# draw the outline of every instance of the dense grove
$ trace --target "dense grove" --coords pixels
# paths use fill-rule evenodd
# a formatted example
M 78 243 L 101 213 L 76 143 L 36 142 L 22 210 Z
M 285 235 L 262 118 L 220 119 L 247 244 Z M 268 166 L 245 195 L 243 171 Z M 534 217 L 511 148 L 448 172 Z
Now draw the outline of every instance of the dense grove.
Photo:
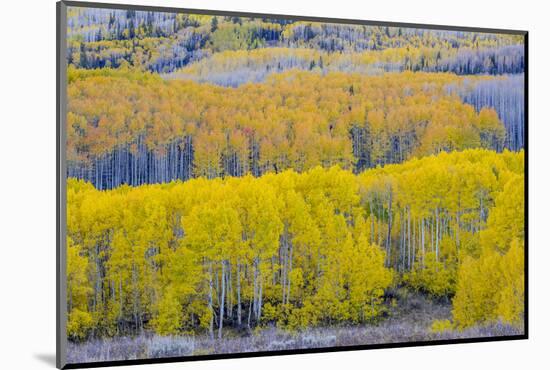
M 385 72 L 421 71 L 426 72 L 450 72 L 461 75 L 490 74 L 494 75 L 511 74 L 521 74 L 524 68 L 523 45 L 515 45 L 501 49 L 484 51 L 484 56 L 470 58 L 466 55 L 472 51 L 458 51 L 454 49 L 426 48 L 414 48 L 406 47 L 378 50 L 369 50 L 358 53 L 332 53 L 320 50 L 303 48 L 267 48 L 248 50 L 230 50 L 213 54 L 210 58 L 206 58 L 186 66 L 163 76 L 174 79 L 188 78 L 203 82 L 210 82 L 223 86 L 236 86 L 248 82 L 262 82 L 269 75 L 292 69 L 312 71 L 325 74 L 331 72 L 359 73 L 366 75 L 378 75 Z M 456 54 L 455 58 L 463 59 L 462 64 L 454 65 L 451 61 L 451 56 Z
M 101 190 L 125 184 L 136 185 L 197 177 L 240 176 L 250 173 L 256 176 L 269 172 L 277 173 L 290 168 L 300 172 L 320 165 L 327 167 L 338 164 L 344 168 L 359 172 L 375 166 L 401 162 L 411 157 L 480 147 L 502 150 L 507 136 L 506 129 L 493 109 L 481 108 L 478 113 L 471 105 L 464 104 L 458 94 L 447 93 L 448 85 L 459 86 L 465 84 L 461 78 L 451 74 L 399 73 L 376 76 L 366 76 L 332 73 L 324 76 L 305 72 L 289 72 L 273 75 L 264 84 L 248 84 L 235 88 L 225 88 L 185 81 L 163 81 L 158 76 L 129 71 L 124 72 L 106 69 L 99 71 L 70 70 L 68 132 L 69 175 L 90 181 Z
M 475 83 L 467 82 L 461 86 L 449 86 L 450 92 L 458 93 L 462 98 L 464 102 L 473 106 L 478 110 L 488 107 L 494 108 L 506 128 L 506 136 L 504 144 L 505 147 L 516 151 L 524 148 L 525 140 L 525 83 L 523 73 L 505 78 L 487 79 Z
M 289 170 L 256 178 L 250 176 L 194 180 L 136 187 L 123 186 L 111 191 L 100 191 L 83 181 L 70 180 L 68 188 L 68 283 L 69 335 L 74 339 L 95 335 L 111 335 L 136 332 L 149 327 L 161 335 L 203 331 L 222 337 L 224 326 L 249 327 L 272 323 L 291 329 L 339 323 L 360 323 L 374 320 L 380 313 L 384 291 L 399 282 L 437 297 L 454 297 L 453 324 L 461 327 L 500 320 L 516 324 L 521 322 L 523 305 L 523 153 L 496 153 L 484 150 L 470 150 L 412 160 L 355 175 L 338 167 L 327 169 L 317 167 L 301 174 Z
M 182 355 L 316 347 L 514 334 L 523 332 L 524 301 L 525 65 L 523 38 L 517 35 L 310 22 L 277 19 L 215 16 L 70 7 L 68 11 L 67 76 L 67 294 L 69 357 L 73 362 Z M 309 340 L 312 333 L 324 338 L 322 343 Z
M 412 156 L 476 147 L 521 150 L 524 144 L 523 74 L 525 63 L 521 36 L 391 27 L 300 22 L 285 20 L 115 10 L 70 8 L 68 22 L 69 106 L 69 176 L 85 179 L 101 189 L 109 189 L 123 184 L 138 185 L 204 176 L 209 177 L 279 172 L 287 168 L 303 171 L 318 164 L 328 167 L 335 164 L 359 172 L 377 165 L 402 162 Z M 236 88 L 221 90 L 209 83 Z M 497 78 L 473 77 L 480 75 L 501 75 Z M 505 126 L 505 135 L 498 126 L 497 119 Z M 471 105 L 480 117 L 472 117 Z M 465 105 L 454 103 L 457 96 Z M 430 73 L 408 74 L 403 71 Z M 158 76 L 171 81 L 165 83 Z
M 390 62 L 393 68 L 430 71 L 441 71 L 462 74 L 487 74 L 521 73 L 525 64 L 521 37 L 514 35 L 501 35 L 456 31 L 429 30 L 393 27 L 335 24 L 314 22 L 296 22 L 286 20 L 209 16 L 135 11 L 76 9 L 69 11 L 69 35 L 68 60 L 70 64 L 83 68 L 118 67 L 124 60 L 134 66 L 156 72 L 172 72 L 188 64 L 221 52 L 235 50 L 251 50 L 277 47 L 285 48 L 291 56 L 293 49 L 307 49 L 335 55 L 342 54 L 362 56 L 364 52 L 375 59 L 381 54 L 383 62 L 385 56 L 394 55 Z M 319 65 L 319 58 L 309 58 L 308 62 Z M 382 49 L 388 53 L 378 54 Z

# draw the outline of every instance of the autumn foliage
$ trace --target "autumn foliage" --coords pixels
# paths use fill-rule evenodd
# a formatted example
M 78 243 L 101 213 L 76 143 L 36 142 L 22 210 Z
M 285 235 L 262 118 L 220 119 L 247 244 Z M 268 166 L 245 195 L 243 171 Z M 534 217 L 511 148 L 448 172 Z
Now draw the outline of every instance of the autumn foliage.
M 523 296 L 523 232 L 521 228 L 499 240 L 489 235 L 514 228 L 522 213 L 523 153 L 495 153 L 483 149 L 427 157 L 368 171 L 358 175 L 338 167 L 327 169 L 317 167 L 300 174 L 291 170 L 255 178 L 251 176 L 194 180 L 136 187 L 123 186 L 109 191 L 98 191 L 90 184 L 71 179 L 68 184 L 69 334 L 74 339 L 93 334 L 112 335 L 142 328 L 151 328 L 161 334 L 204 331 L 221 337 L 224 325 L 252 327 L 271 323 L 291 329 L 334 323 L 360 323 L 374 320 L 384 309 L 382 302 L 385 290 L 399 281 L 436 296 L 455 296 L 453 313 L 457 326 L 466 327 L 483 321 L 500 320 L 516 323 L 521 320 Z
M 305 339 L 308 330 L 339 328 L 349 333 L 373 329 L 371 337 L 394 324 L 385 318 L 422 302 L 438 314 L 421 325 L 430 335 L 417 337 L 415 329 L 401 337 L 413 340 L 453 337 L 484 327 L 508 327 L 513 333 L 523 331 L 525 299 L 525 117 L 524 40 L 521 35 L 301 21 L 292 20 L 73 7 L 69 7 L 67 23 L 67 243 L 67 335 L 74 347 L 111 337 L 128 338 L 138 342 L 154 333 L 156 339 L 178 344 L 174 338 L 199 338 L 222 348 L 220 340 L 273 330 Z
M 496 112 L 488 107 L 477 112 L 471 105 L 464 104 L 459 96 L 445 92 L 449 84 L 462 84 L 463 78 L 450 74 L 406 73 L 366 76 L 338 73 L 323 75 L 296 71 L 273 75 L 264 84 L 248 84 L 235 88 L 226 88 L 189 81 L 165 81 L 155 75 L 128 70 L 113 70 L 107 69 L 87 71 L 69 69 L 68 161 L 74 176 L 92 181 L 98 188 L 110 188 L 125 183 L 133 185 L 202 176 L 210 178 L 227 175 L 239 176 L 249 173 L 256 175 L 293 169 L 301 173 L 318 165 L 325 167 L 336 165 L 358 172 L 379 165 L 399 163 L 412 157 L 480 147 L 502 150 L 506 131 Z M 146 156 L 152 167 L 161 175 L 148 179 L 135 178 L 138 171 L 113 183 L 121 171 L 140 165 L 139 155 Z M 184 163 L 177 154 L 183 150 L 183 138 L 188 138 L 189 159 Z M 115 166 L 116 157 L 134 157 L 134 165 L 124 158 L 121 168 Z M 184 165 L 191 168 L 186 178 L 176 168 Z

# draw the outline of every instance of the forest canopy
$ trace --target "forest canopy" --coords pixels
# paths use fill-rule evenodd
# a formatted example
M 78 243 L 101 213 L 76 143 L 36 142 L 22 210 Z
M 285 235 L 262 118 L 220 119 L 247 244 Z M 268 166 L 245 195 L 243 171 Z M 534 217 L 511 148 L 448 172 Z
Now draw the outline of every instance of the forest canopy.
M 264 17 L 215 16 L 177 13 L 69 7 L 67 25 L 67 337 L 81 363 L 114 358 L 113 348 L 123 348 L 123 358 L 237 352 L 257 339 L 262 345 L 245 351 L 300 348 L 298 338 L 306 338 L 301 346 L 314 347 L 309 335 L 316 330 L 338 328 L 346 345 L 362 345 L 366 335 L 376 336 L 374 343 L 511 335 L 524 332 L 525 282 L 525 47 L 523 35 L 516 34 L 316 22 Z M 190 352 L 168 352 L 187 338 L 193 343 Z M 292 339 L 268 344 L 271 329 Z M 145 338 L 145 345 L 133 347 L 127 343 Z M 230 347 L 242 339 L 241 348 Z
M 256 176 L 269 172 L 280 172 L 290 168 L 300 172 L 319 165 L 330 167 L 337 164 L 357 172 L 380 165 L 399 163 L 412 157 L 480 147 L 501 151 L 506 146 L 508 134 L 515 127 L 506 128 L 493 108 L 483 107 L 478 111 L 462 101 L 456 90 L 467 91 L 477 84 L 495 80 L 491 77 L 463 78 L 452 74 L 414 73 L 391 73 L 380 76 L 366 76 L 333 72 L 325 75 L 296 71 L 281 73 L 271 76 L 263 83 L 246 84 L 236 88 L 226 88 L 186 81 L 166 81 L 147 73 L 106 69 L 87 71 L 69 69 L 68 161 L 70 175 L 91 181 L 101 189 L 114 187 L 124 183 L 136 185 L 202 176 L 210 178 L 227 175 L 238 176 L 250 173 Z
M 134 187 L 123 186 L 110 191 L 100 191 L 84 181 L 70 180 L 68 185 L 69 335 L 78 339 L 92 334 L 115 335 L 148 325 L 162 335 L 203 330 L 221 337 L 224 325 L 234 324 L 261 325 L 271 322 L 290 329 L 302 329 L 314 325 L 342 322 L 362 323 L 374 320 L 381 314 L 384 290 L 400 282 L 437 297 L 454 297 L 453 319 L 461 328 L 496 319 L 516 323 L 521 320 L 523 301 L 523 229 L 518 226 L 523 216 L 523 153 L 498 153 L 477 149 L 416 159 L 356 175 L 337 166 L 326 169 L 317 167 L 300 174 L 292 170 L 255 178 L 251 176 L 208 179 L 203 177 L 185 182 Z

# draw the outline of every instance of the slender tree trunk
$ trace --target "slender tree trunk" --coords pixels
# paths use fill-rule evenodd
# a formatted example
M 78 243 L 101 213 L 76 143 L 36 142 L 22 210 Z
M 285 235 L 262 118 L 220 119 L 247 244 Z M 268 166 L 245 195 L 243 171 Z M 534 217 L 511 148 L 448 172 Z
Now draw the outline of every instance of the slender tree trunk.
M 480 207 L 479 218 L 479 222 L 478 231 L 481 231 L 482 227 L 483 217 L 484 212 L 483 207 L 483 201 L 481 193 L 480 195 Z
M 377 219 L 378 223 L 377 224 L 378 244 L 381 248 L 382 246 L 382 223 L 381 210 L 382 206 L 381 206 L 380 202 L 378 202 L 377 211 L 378 215 Z M 386 258 L 387 256 L 387 250 L 386 252 Z
M 283 233 L 281 249 L 281 258 L 282 274 L 281 278 L 282 296 L 282 304 L 285 304 L 286 296 L 286 264 L 287 242 L 287 236 L 286 231 L 287 227 L 285 224 L 285 232 Z
M 436 207 L 436 233 L 435 238 L 436 236 L 435 244 L 436 242 L 435 247 L 436 260 L 438 263 L 439 259 L 439 207 Z
M 430 220 L 430 244 L 431 252 L 434 253 L 434 223 L 433 216 Z
M 373 244 L 374 242 L 374 215 L 373 210 L 372 203 L 369 199 L 369 205 L 371 221 L 371 228 L 370 243 Z
M 237 261 L 237 275 L 236 279 L 237 287 L 237 301 L 238 299 L 237 306 L 237 323 L 240 327 L 241 325 L 241 278 L 240 267 L 240 263 L 241 262 Z
M 258 313 L 258 275 L 257 264 L 257 260 L 255 257 L 254 262 L 254 285 L 253 300 L 254 318 L 257 319 Z
M 421 223 L 421 239 L 422 257 L 422 268 L 426 267 L 425 266 L 425 229 L 424 227 L 425 223 L 424 218 L 422 218 Z
M 258 311 L 257 324 L 259 325 L 261 318 L 262 302 L 263 286 L 263 282 L 260 274 L 259 283 L 259 290 L 258 307 Z
M 250 330 L 250 328 L 251 318 L 253 306 L 253 301 L 252 297 L 251 297 L 249 305 L 248 320 L 247 325 Z
M 212 262 L 209 262 L 209 292 L 208 307 L 211 314 L 209 328 L 209 335 L 212 340 L 214 336 L 213 327 L 214 329 L 214 319 L 213 298 L 213 283 Z
M 407 225 L 408 237 L 408 265 L 407 267 L 410 271 L 411 263 L 411 220 L 410 209 L 407 209 L 408 217 Z
M 406 214 L 407 210 L 405 208 L 401 214 L 401 248 L 400 252 L 401 256 L 400 255 L 401 263 L 401 271 L 405 271 L 405 263 L 407 259 L 406 249 L 407 245 L 407 219 Z
M 221 299 L 219 309 L 219 322 L 218 335 L 218 339 L 221 339 L 222 337 L 223 322 L 224 316 L 224 311 L 225 289 L 225 261 L 222 261 L 221 290 Z
M 417 219 L 413 219 L 413 228 L 412 247 L 412 264 L 411 269 L 413 269 L 416 261 L 416 249 L 417 239 L 416 241 L 417 235 L 417 223 L 418 223 Z
M 231 263 L 227 260 L 227 264 L 226 283 L 227 287 L 226 292 L 227 290 L 226 297 L 226 317 L 231 320 L 232 320 L 233 297 L 232 278 L 232 267 Z
M 388 260 L 387 266 L 391 263 L 391 241 L 392 219 L 392 192 L 390 187 L 388 206 L 388 227 L 387 231 L 386 248 Z
M 288 285 L 286 299 L 286 303 L 288 304 L 290 299 L 291 287 L 291 277 L 290 273 L 292 272 L 292 260 L 293 246 L 291 242 L 290 245 L 289 249 L 288 266 Z

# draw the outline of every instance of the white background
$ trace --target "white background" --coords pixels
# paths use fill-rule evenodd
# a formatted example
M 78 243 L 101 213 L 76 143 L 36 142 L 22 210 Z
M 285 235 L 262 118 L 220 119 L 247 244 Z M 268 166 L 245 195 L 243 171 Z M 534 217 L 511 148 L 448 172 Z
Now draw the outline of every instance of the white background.
M 5 369 L 22 368 L 26 369 L 53 368 L 55 355 L 55 108 L 55 0 L 11 0 L 2 2 L 2 19 L 0 23 L 0 88 L 2 92 L 0 115 L 0 367 Z M 548 11 L 543 1 L 473 0 L 430 1 L 418 0 L 368 1 L 354 0 L 273 0 L 267 1 L 233 0 L 125 0 L 137 4 L 287 14 L 497 28 L 525 29 L 530 31 L 529 174 L 530 209 L 529 213 L 530 283 L 530 340 L 521 341 L 362 351 L 141 366 L 140 369 L 268 369 L 294 368 L 337 369 L 350 368 L 465 369 L 469 368 L 490 369 L 548 368 L 549 333 L 550 299 L 548 263 L 550 256 L 546 233 L 550 226 L 546 220 L 549 196 L 548 182 L 550 123 L 548 119 L 550 102 L 548 74 L 550 39 Z

